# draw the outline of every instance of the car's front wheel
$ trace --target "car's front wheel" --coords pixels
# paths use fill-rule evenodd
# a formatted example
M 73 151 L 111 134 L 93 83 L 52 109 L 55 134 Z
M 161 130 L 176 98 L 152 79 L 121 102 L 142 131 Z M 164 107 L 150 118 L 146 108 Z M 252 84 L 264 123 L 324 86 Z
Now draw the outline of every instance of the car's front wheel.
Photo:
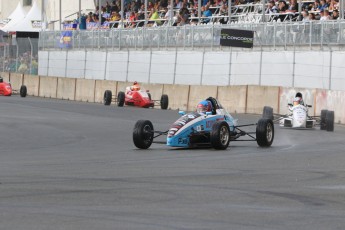
M 274 137 L 274 127 L 273 123 L 271 119 L 263 118 L 259 120 L 256 129 L 256 136 L 257 144 L 261 147 L 268 147 L 272 145 Z
M 137 121 L 134 127 L 133 134 L 133 140 L 134 144 L 137 148 L 144 149 L 148 149 L 151 145 L 153 141 L 154 131 L 151 121 L 147 120 L 141 120 Z
M 22 97 L 26 97 L 27 95 L 27 87 L 24 85 L 23 84 L 20 88 L 20 96 Z
M 228 123 L 224 121 L 218 121 L 213 124 L 212 129 L 210 134 L 210 138 L 211 146 L 214 148 L 218 150 L 222 150 L 226 149 L 229 145 L 230 139 L 230 131 Z
M 168 95 L 164 94 L 161 96 L 160 106 L 161 104 L 161 109 L 166 110 L 168 107 L 169 102 Z
M 103 99 L 104 105 L 108 105 L 107 106 L 111 104 L 112 94 L 111 90 L 105 90 L 104 94 L 104 98 Z
M 121 91 L 118 93 L 117 101 L 117 105 L 120 107 L 122 107 L 124 105 L 125 99 L 125 93 Z

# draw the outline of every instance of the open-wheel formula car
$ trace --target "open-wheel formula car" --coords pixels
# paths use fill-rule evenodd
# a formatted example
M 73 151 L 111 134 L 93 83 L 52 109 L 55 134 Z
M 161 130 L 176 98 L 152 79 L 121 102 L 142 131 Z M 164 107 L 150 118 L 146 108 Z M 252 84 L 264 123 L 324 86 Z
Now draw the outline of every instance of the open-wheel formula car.
M 220 104 L 215 98 L 209 97 L 211 98 L 205 99 L 212 103 L 212 111 L 204 113 L 192 112 L 186 114 L 181 111 L 179 112 L 182 116 L 172 124 L 169 130 L 165 131 L 155 131 L 150 120 L 140 120 L 136 122 L 133 132 L 133 142 L 136 147 L 142 149 L 146 149 L 150 147 L 152 143 L 165 144 L 172 147 L 192 148 L 199 147 L 213 147 L 214 149 L 223 150 L 229 146 L 230 141 L 252 141 L 256 141 L 259 146 L 264 147 L 268 147 L 272 145 L 274 137 L 274 127 L 273 122 L 269 119 L 263 118 L 254 124 L 238 125 L 237 120 L 232 117 Z M 256 132 L 246 132 L 241 129 L 246 126 L 256 126 Z M 154 141 L 154 139 L 165 134 L 167 137 L 166 141 Z M 240 140 L 238 138 L 247 136 L 247 138 Z
M 321 116 L 312 116 L 308 115 L 308 108 L 312 107 L 311 105 L 295 104 L 288 103 L 289 113 L 284 115 L 278 114 L 273 114 L 273 107 L 265 106 L 263 110 L 263 118 L 270 118 L 273 122 L 278 124 L 282 127 L 292 128 L 299 129 L 312 129 L 319 126 L 321 130 L 334 131 L 334 111 L 326 110 L 321 110 Z
M 148 90 L 140 89 L 142 90 L 134 91 L 127 91 L 126 89 L 126 92 L 120 91 L 117 96 L 113 95 L 111 90 L 106 90 L 104 93 L 104 105 L 110 105 L 112 101 L 113 102 L 115 103 L 120 107 L 121 107 L 125 105 L 141 107 L 146 108 L 157 106 L 158 106 L 162 107 L 160 108 L 166 110 L 168 107 L 169 102 L 168 95 L 164 94 L 162 95 L 160 100 L 153 100 L 151 99 L 151 95 Z
M 17 90 L 13 90 L 11 84 L 9 82 L 5 82 L 1 76 L 0 79 L 0 95 L 5 96 L 9 96 L 13 95 L 18 94 L 22 97 L 26 97 L 27 93 L 27 87 L 24 85 L 21 86 L 19 91 Z

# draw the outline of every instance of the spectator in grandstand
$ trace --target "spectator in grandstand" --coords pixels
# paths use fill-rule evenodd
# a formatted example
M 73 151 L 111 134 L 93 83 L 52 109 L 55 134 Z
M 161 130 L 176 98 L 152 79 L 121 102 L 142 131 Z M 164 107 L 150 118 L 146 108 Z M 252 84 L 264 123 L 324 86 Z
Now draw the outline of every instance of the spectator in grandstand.
M 311 11 L 320 11 L 321 5 L 320 6 L 320 1 L 319 0 L 315 0 L 313 5 L 311 9 Z
M 325 10 L 327 9 L 327 11 L 329 6 L 326 1 L 327 0 L 320 0 L 320 8 L 319 9 L 320 11 Z
M 189 19 L 190 15 L 189 14 L 189 10 L 187 8 L 186 2 L 185 4 L 183 1 L 181 9 L 180 8 L 179 13 L 177 17 L 177 24 L 178 26 L 182 26 L 188 24 L 189 24 Z
M 309 18 L 309 14 L 307 10 L 303 10 L 302 12 L 301 10 L 301 14 L 300 21 L 305 22 L 309 22 L 310 21 Z
M 163 23 L 159 20 L 158 20 L 160 17 L 158 11 L 158 9 L 156 8 L 152 8 L 150 13 L 148 17 L 149 18 L 148 21 L 147 26 L 153 26 L 156 22 L 156 25 L 160 25 Z
M 279 12 L 279 10 L 275 3 L 275 1 L 271 0 L 270 2 L 269 0 L 266 10 L 266 12 L 264 13 L 269 14 L 275 14 Z
M 218 16 L 227 16 L 228 14 L 228 10 L 227 6 L 223 4 L 224 5 L 221 5 L 219 9 Z M 221 17 L 216 20 L 222 24 L 226 24 L 228 19 L 228 18 Z
M 116 1 L 112 1 L 110 9 L 111 12 L 119 12 L 119 8 L 117 4 L 116 5 Z
M 207 4 L 201 8 L 204 8 L 202 15 L 204 17 L 202 21 L 204 23 L 209 23 L 211 21 L 212 13 L 210 9 L 209 8 L 210 6 L 211 5 Z
M 182 6 L 182 2 L 179 1 L 181 0 L 175 0 L 174 7 L 176 9 L 180 9 Z
M 315 14 L 313 13 L 309 13 L 309 21 L 313 21 L 316 20 Z
M 86 19 L 86 23 L 89 23 L 94 22 L 93 17 L 93 13 L 91 12 L 89 12 Z
M 204 6 L 208 4 L 210 0 L 201 0 L 202 2 L 201 1 L 202 6 Z
M 168 0 L 161 0 L 160 3 L 160 7 L 165 8 L 169 7 L 168 6 Z
M 174 13 L 173 10 L 172 10 L 170 5 L 168 5 L 166 11 L 166 13 L 164 15 L 164 19 L 169 20 L 170 20 L 171 17 L 174 17 Z
M 149 1 L 148 3 L 147 10 L 151 12 L 154 8 L 153 2 Z
M 288 5 L 287 5 L 286 1 L 282 0 L 279 0 L 278 7 L 279 13 L 283 13 L 288 9 Z
M 111 15 L 111 16 L 110 20 L 113 21 L 117 21 L 121 20 L 121 16 L 120 15 L 117 11 L 113 11 Z
M 337 20 L 340 19 L 339 16 L 339 11 L 337 10 L 333 10 L 332 14 L 332 18 L 333 20 Z
M 286 11 L 286 12 L 290 12 L 293 13 L 298 12 L 298 4 L 296 0 L 290 0 L 288 7 Z
M 320 11 L 320 17 L 321 15 L 320 19 L 321 21 L 324 20 L 331 20 L 332 19 L 328 10 L 326 9 Z
M 136 25 L 136 21 L 137 19 L 136 14 L 133 10 L 130 14 L 128 21 L 129 20 L 128 28 L 134 28 Z
M 80 18 L 80 22 L 79 27 L 80 30 L 86 30 L 86 20 L 87 18 L 85 14 L 82 14 Z M 77 19 L 77 20 L 79 24 L 79 16 Z
M 329 8 L 329 10 L 339 10 L 339 0 L 331 0 Z

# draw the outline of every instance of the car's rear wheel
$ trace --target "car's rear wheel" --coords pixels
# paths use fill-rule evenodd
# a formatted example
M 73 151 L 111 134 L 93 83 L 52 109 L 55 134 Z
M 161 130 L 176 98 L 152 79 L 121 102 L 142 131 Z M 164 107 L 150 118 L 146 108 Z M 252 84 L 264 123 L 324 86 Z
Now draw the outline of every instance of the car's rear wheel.
M 112 94 L 111 90 L 105 90 L 104 95 L 103 101 L 104 105 L 105 105 L 107 106 L 111 104 Z
M 261 117 L 266 118 L 273 120 L 274 120 L 273 112 L 273 108 L 269 106 L 264 106 L 263 111 L 263 116 Z
M 121 91 L 118 93 L 117 101 L 117 105 L 120 107 L 122 107 L 124 105 L 125 99 L 125 93 Z
M 334 111 L 327 111 L 326 118 L 326 130 L 329 131 L 334 131 Z
M 229 145 L 230 139 L 230 131 L 228 123 L 224 121 L 218 121 L 213 124 L 212 129 L 210 134 L 210 138 L 211 146 L 214 148 L 218 150 L 222 150 L 226 149 Z
M 141 120 L 137 121 L 134 127 L 133 134 L 133 140 L 134 144 L 137 148 L 144 149 L 148 149 L 151 145 L 153 141 L 154 130 L 151 121 L 147 120 Z
M 321 110 L 320 123 L 320 129 L 322 130 L 326 130 L 326 115 L 328 111 L 329 110 Z
M 23 84 L 20 88 L 20 96 L 22 97 L 26 97 L 27 95 L 27 87 L 24 85 Z
M 162 109 L 166 110 L 168 107 L 169 102 L 168 95 L 164 94 L 161 96 L 160 106 L 161 104 L 161 109 Z
M 274 137 L 274 127 L 273 123 L 271 119 L 263 118 L 259 120 L 256 129 L 256 136 L 257 144 L 261 147 L 268 147 L 272 145 Z

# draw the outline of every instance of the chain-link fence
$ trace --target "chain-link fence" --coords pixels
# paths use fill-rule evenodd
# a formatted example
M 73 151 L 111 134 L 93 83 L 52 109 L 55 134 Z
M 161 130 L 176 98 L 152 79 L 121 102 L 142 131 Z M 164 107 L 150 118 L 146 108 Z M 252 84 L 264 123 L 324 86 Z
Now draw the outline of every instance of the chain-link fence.
M 0 72 L 16 72 L 26 74 L 38 75 L 38 38 L 13 38 L 7 37 L 9 38 L 4 38 L 4 42 L 1 43 L 0 50 Z

